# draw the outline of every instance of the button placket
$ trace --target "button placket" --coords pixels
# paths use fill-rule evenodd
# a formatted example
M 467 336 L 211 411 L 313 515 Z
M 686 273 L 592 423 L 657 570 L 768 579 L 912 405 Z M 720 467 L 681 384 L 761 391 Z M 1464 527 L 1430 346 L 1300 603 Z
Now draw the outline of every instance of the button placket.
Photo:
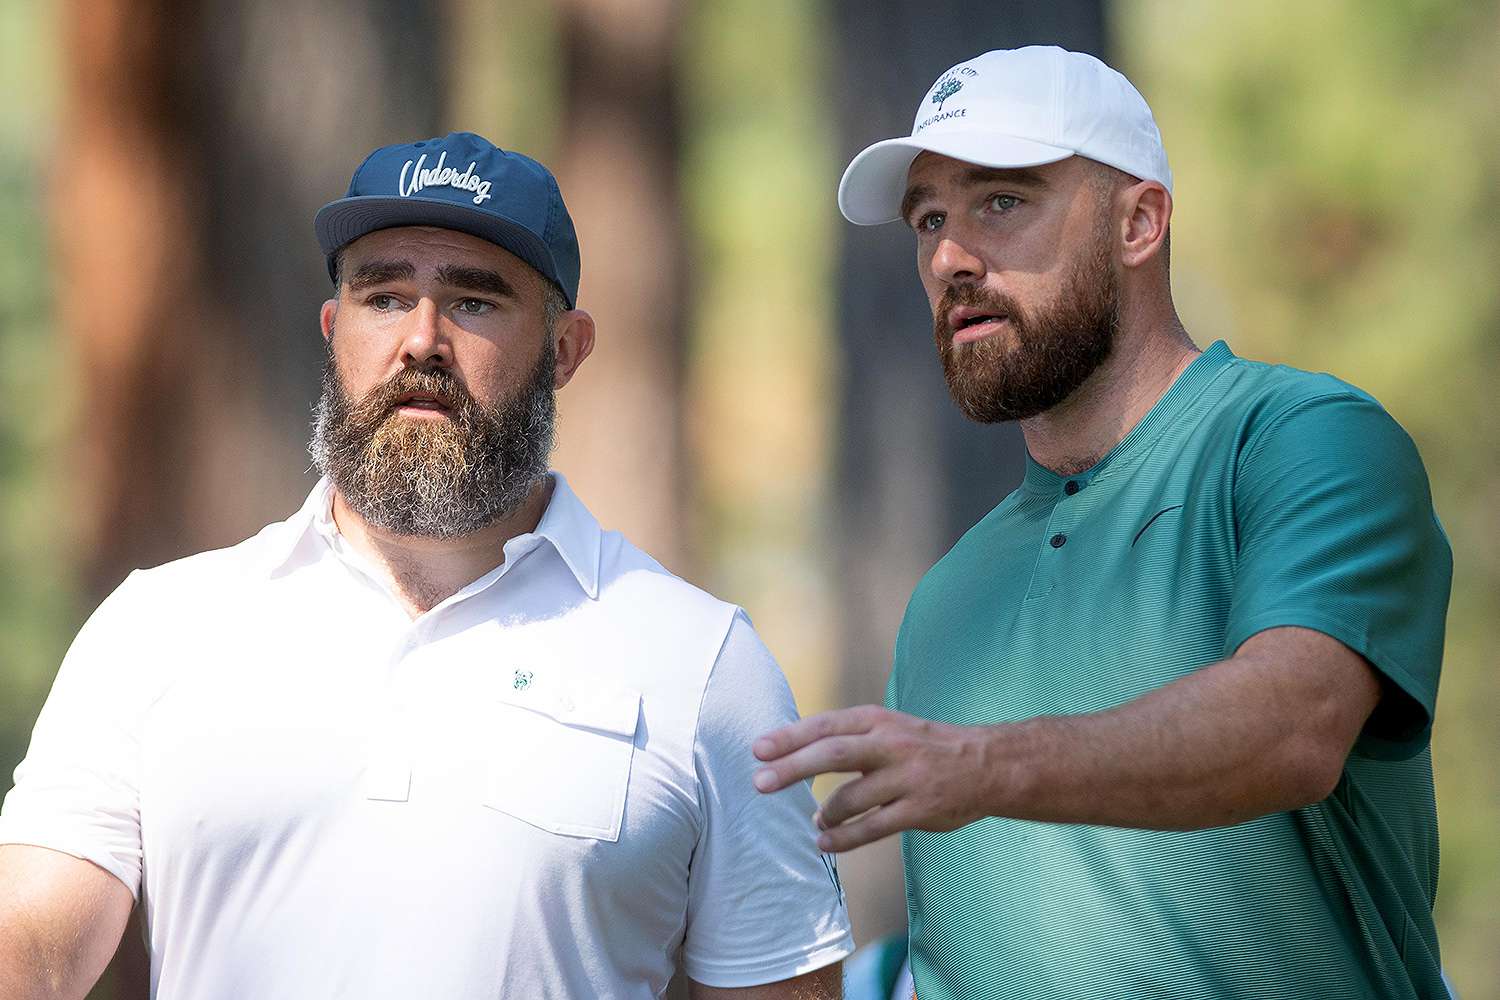
M 1040 541 L 1041 556 L 1042 560 L 1054 560 L 1061 557 L 1060 551 L 1069 543 L 1074 517 L 1061 517 L 1056 515 L 1050 521 Z
M 385 697 L 378 702 L 377 717 L 373 719 L 369 753 L 364 778 L 365 798 L 379 801 L 404 802 L 409 800 L 412 774 L 412 720 L 408 717 L 414 706 L 414 700 L 409 696 L 410 658 L 421 648 L 427 629 L 425 622 L 416 622 L 405 628 L 388 661 Z
M 1055 506 L 1041 535 L 1037 559 L 1027 594 L 1028 599 L 1043 596 L 1051 592 L 1059 564 L 1070 541 L 1070 535 L 1081 513 L 1075 504 L 1069 503 L 1065 497 Z

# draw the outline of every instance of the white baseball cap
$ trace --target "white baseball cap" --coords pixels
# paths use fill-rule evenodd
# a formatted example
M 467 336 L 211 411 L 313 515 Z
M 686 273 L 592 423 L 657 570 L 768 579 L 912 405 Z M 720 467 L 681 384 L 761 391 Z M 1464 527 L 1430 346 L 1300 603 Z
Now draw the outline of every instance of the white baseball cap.
M 956 65 L 940 76 L 919 104 L 910 136 L 878 141 L 855 156 L 843 174 L 838 191 L 838 207 L 851 223 L 870 226 L 898 220 L 909 167 L 920 151 L 928 151 L 993 169 L 1036 166 L 1079 155 L 1116 168 L 1141 179 L 1155 180 L 1171 191 L 1172 178 L 1158 128 L 1144 98 L 1124 76 L 1092 56 L 1052 46 L 1032 46 L 1010 50 L 993 50 Z

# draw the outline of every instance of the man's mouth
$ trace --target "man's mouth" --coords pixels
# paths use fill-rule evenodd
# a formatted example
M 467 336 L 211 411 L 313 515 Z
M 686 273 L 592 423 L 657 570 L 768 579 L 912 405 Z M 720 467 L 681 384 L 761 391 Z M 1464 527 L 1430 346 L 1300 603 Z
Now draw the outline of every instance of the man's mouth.
M 401 394 L 396 401 L 396 409 L 404 411 L 416 411 L 440 414 L 447 414 L 451 408 L 442 397 L 428 393 L 414 392 Z
M 983 339 L 999 332 L 1008 319 L 1007 313 L 966 306 L 955 308 L 949 311 L 947 319 L 952 335 L 951 343 L 955 346 Z

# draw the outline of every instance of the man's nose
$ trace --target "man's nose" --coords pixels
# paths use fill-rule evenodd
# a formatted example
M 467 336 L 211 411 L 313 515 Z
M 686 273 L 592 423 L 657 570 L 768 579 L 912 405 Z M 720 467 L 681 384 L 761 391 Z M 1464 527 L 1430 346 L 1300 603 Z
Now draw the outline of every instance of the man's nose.
M 971 281 L 984 277 L 985 267 L 983 260 L 964 246 L 959 240 L 951 237 L 944 237 L 939 242 L 933 253 L 931 268 L 935 277 L 950 285 L 964 281 Z
M 401 359 L 404 365 L 415 368 L 450 367 L 453 361 L 452 344 L 438 307 L 431 298 L 421 298 L 408 314 L 404 324 L 401 348 Z

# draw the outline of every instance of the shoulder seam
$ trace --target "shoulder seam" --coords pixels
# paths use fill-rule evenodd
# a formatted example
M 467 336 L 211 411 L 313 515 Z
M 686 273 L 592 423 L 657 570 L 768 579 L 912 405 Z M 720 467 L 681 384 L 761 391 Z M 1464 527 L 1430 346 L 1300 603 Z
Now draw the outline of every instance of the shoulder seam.
M 706 815 L 706 807 L 703 798 L 703 782 L 698 772 L 697 761 L 700 739 L 700 730 L 704 707 L 713 675 L 717 668 L 737 618 L 743 614 L 748 618 L 748 613 L 740 606 L 720 601 L 721 606 L 729 609 L 730 613 L 711 661 L 703 676 L 703 684 L 693 722 L 692 737 L 689 754 L 693 777 L 696 803 L 700 818 Z
M 1352 389 L 1347 388 L 1327 391 L 1296 399 L 1286 404 L 1267 419 L 1246 444 L 1241 453 L 1241 462 L 1247 460 L 1255 451 L 1266 434 L 1298 410 L 1314 404 L 1333 400 L 1346 399 L 1355 402 L 1372 404 L 1384 414 L 1383 408 L 1370 397 Z

